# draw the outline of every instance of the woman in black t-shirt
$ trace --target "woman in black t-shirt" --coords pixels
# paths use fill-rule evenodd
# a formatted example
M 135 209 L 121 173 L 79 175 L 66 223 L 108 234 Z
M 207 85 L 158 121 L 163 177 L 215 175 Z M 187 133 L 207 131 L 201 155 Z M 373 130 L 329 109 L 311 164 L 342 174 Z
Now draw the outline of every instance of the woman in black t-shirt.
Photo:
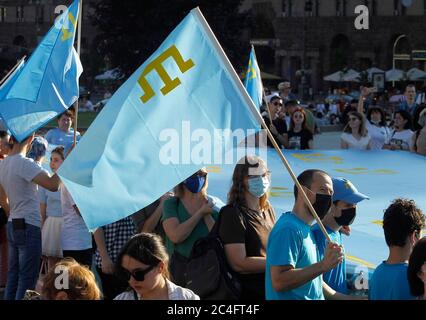
M 231 188 L 228 195 L 228 205 L 222 208 L 220 212 L 221 218 L 219 234 L 224 246 L 227 259 L 232 269 L 238 274 L 242 288 L 241 300 L 265 300 L 265 294 L 266 243 L 275 221 L 275 214 L 268 200 L 268 195 L 270 184 L 270 174 L 263 160 L 255 156 L 246 156 L 238 162 L 234 170 Z
M 291 118 L 290 124 L 290 128 L 287 134 L 286 149 L 297 149 L 302 150 L 309 149 L 313 149 L 313 133 L 307 128 L 306 123 L 306 117 L 305 112 L 302 108 L 297 108 L 294 112 Z

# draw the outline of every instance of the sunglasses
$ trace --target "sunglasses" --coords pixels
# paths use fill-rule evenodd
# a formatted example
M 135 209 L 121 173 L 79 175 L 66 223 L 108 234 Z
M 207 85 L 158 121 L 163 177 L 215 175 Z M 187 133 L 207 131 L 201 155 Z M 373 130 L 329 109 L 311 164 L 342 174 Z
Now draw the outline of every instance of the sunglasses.
M 155 268 L 155 267 L 156 266 L 152 265 L 151 266 L 144 270 L 135 270 L 131 272 L 125 269 L 123 269 L 123 280 L 128 281 L 126 282 L 130 281 L 130 278 L 133 277 L 136 281 L 140 282 L 145 280 L 145 275 Z
M 273 105 L 278 106 L 283 106 L 283 104 L 282 103 L 274 102 Z

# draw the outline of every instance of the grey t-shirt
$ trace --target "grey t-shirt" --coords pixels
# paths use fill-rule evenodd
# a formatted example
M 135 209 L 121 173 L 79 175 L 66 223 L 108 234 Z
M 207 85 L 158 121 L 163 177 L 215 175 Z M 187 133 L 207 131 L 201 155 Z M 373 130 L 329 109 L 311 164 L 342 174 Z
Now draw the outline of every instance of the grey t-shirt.
M 7 195 L 10 206 L 10 211 L 9 220 L 20 218 L 24 218 L 26 223 L 39 227 L 41 226 L 40 209 L 38 198 L 38 186 L 31 181 L 44 170 L 41 167 L 31 159 L 25 157 L 19 154 L 16 155 L 8 156 L 6 159 L 0 162 L 0 183 Z

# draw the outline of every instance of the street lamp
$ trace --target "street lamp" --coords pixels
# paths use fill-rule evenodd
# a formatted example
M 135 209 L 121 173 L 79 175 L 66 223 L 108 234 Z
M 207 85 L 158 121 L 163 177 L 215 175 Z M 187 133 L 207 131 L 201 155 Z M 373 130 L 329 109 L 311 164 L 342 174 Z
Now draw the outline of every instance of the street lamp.
M 395 54 L 396 47 L 400 39 L 401 40 L 403 38 L 408 37 L 404 34 L 396 38 L 396 39 L 393 46 L 393 69 L 395 69 L 396 61 L 395 56 L 396 52 Z M 392 86 L 395 87 L 395 81 L 392 81 Z

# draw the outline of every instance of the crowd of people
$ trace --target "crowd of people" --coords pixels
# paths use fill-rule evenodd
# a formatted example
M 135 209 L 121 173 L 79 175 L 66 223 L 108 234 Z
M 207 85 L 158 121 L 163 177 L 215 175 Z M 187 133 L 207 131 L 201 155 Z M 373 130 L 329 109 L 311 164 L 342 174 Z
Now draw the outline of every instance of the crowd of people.
M 424 103 L 418 104 L 416 97 L 416 87 L 411 84 L 406 87 L 404 96 L 398 104 L 391 110 L 373 102 L 372 96 L 374 92 L 373 88 L 361 87 L 360 97 L 342 105 L 318 103 L 317 105 L 311 104 L 305 107 L 301 106 L 297 99 L 291 92 L 291 86 L 289 82 L 283 82 L 278 85 L 279 92 L 266 96 L 266 101 L 262 107 L 264 121 L 280 147 L 288 149 L 298 149 L 302 150 L 315 148 L 314 135 L 320 133 L 320 127 L 328 125 L 339 124 L 343 126 L 340 145 L 341 149 L 368 150 L 378 150 L 382 149 L 407 151 L 426 156 L 426 107 Z M 268 146 L 273 147 L 272 143 L 268 139 Z
M 0 132 L 0 286 L 5 286 L 4 298 L 8 300 L 35 299 L 60 300 L 142 300 L 196 300 L 204 298 L 203 292 L 188 288 L 191 282 L 186 271 L 198 241 L 209 236 L 213 229 L 217 230 L 227 265 L 238 281 L 238 299 L 254 300 L 391 299 L 426 299 L 426 239 L 421 237 L 421 230 L 425 228 L 425 217 L 413 200 L 395 199 L 385 211 L 383 218 L 384 237 L 389 248 L 389 258 L 378 266 L 371 279 L 368 296 L 350 294 L 346 277 L 347 272 L 342 237 L 350 234 L 350 226 L 356 218 L 358 203 L 375 195 L 364 195 L 347 179 L 332 176 L 322 170 L 306 170 L 297 179 L 330 237 L 328 241 L 301 194 L 301 189 L 294 187 L 294 206 L 278 217 L 269 200 L 271 174 L 262 158 L 248 155 L 236 163 L 227 199 L 220 199 L 208 193 L 208 171 L 204 168 L 193 174 L 152 204 L 128 217 L 94 230 L 88 229 L 71 195 L 56 173 L 73 147 L 74 133 L 72 127 L 73 111 L 66 111 L 58 117 L 58 127 L 49 131 L 44 137 L 31 135 L 20 143 L 3 128 Z M 360 101 L 347 114 L 348 122 L 342 134 L 341 147 L 348 149 L 381 149 L 414 151 L 426 155 L 426 107 L 409 105 L 395 112 L 391 130 L 382 109 L 377 106 L 364 107 L 364 99 L 371 93 L 364 87 Z M 314 149 L 315 116 L 309 109 L 301 107 L 291 94 L 289 83 L 280 84 L 283 93 L 269 95 L 263 118 L 280 147 L 294 149 Z M 59 145 L 50 154 L 50 174 L 41 165 L 49 144 Z M 57 286 L 58 270 L 67 270 L 69 285 L 65 287 Z M 412 116 L 418 125 L 413 128 Z

